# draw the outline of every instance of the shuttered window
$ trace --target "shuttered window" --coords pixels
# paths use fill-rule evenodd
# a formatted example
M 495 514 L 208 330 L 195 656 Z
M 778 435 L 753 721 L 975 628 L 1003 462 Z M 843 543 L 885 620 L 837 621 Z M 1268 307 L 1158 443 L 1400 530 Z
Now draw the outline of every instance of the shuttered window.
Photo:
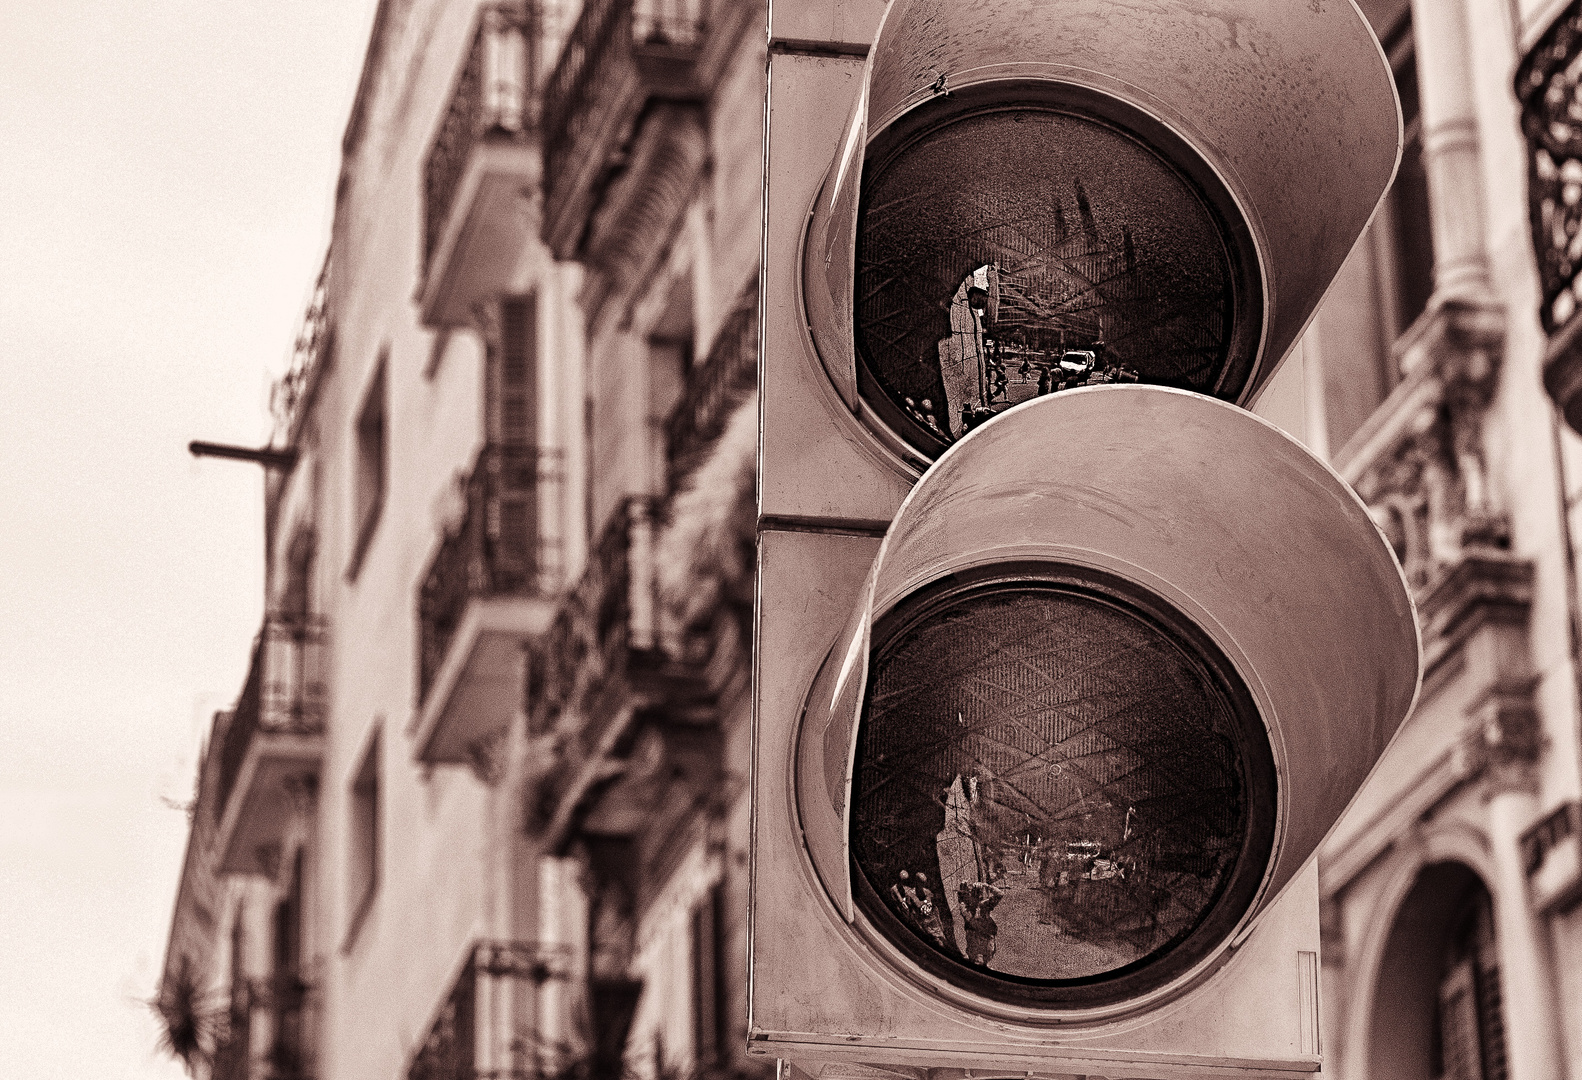
M 1458 919 L 1446 952 L 1438 992 L 1435 1075 L 1447 1080 L 1508 1080 L 1498 969 L 1490 903 L 1487 893 L 1480 890 L 1469 902 Z

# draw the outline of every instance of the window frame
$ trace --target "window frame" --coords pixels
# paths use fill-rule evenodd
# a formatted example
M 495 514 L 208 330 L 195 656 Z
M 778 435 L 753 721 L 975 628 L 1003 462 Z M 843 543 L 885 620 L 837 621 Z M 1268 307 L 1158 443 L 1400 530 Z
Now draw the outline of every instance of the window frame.
M 349 952 L 355 943 L 378 894 L 382 878 L 382 858 L 384 845 L 382 841 L 382 726 L 376 724 L 347 783 L 348 794 L 346 884 L 349 916 L 342 952 Z
M 381 354 L 361 398 L 352 432 L 354 472 L 352 479 L 352 517 L 356 532 L 346 576 L 348 580 L 356 580 L 382 515 L 389 484 L 389 465 L 388 348 Z

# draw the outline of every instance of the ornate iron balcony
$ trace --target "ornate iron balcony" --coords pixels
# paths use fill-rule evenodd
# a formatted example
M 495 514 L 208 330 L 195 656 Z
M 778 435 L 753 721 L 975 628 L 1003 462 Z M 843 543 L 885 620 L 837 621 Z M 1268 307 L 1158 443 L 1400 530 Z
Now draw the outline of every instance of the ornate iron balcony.
M 255 641 L 249 673 L 228 722 L 224 725 L 217 785 L 216 813 L 224 814 L 250 748 L 260 735 L 320 735 L 324 731 L 325 681 L 324 656 L 325 624 L 317 617 L 272 615 L 266 618 Z
M 531 1039 L 517 1030 L 533 1019 L 532 1005 L 515 999 L 517 990 L 531 994 L 549 980 L 569 975 L 569 949 L 519 941 L 479 941 L 474 944 L 471 954 L 437 1014 L 424 1041 L 408 1068 L 408 1080 L 487 1080 L 537 1076 L 536 1055 L 530 1048 Z
M 513 595 L 532 596 L 554 589 L 556 561 L 548 557 L 539 519 L 539 493 L 542 485 L 556 477 L 552 457 L 534 447 L 489 444 L 481 452 L 465 484 L 464 503 L 455 528 L 447 534 L 426 575 L 419 594 L 420 648 L 419 679 L 420 702 L 425 699 L 445 658 L 469 601 L 477 597 Z
M 1515 76 L 1515 90 L 1522 109 L 1522 126 L 1528 146 L 1528 189 L 1530 226 L 1541 286 L 1540 320 L 1551 341 L 1543 378 L 1547 388 L 1571 425 L 1582 430 L 1582 323 L 1582 284 L 1577 277 L 1582 265 L 1582 69 L 1582 0 L 1573 0 L 1521 61 Z
M 565 708 L 587 705 L 582 699 L 623 678 L 634 663 L 655 653 L 657 646 L 657 616 L 653 556 L 657 511 L 656 499 L 632 496 L 616 508 L 592 552 L 583 576 L 564 601 L 546 637 L 546 644 L 528 685 L 529 713 L 538 727 L 548 728 Z
M 288 447 L 295 442 L 300 421 L 309 406 L 320 375 L 332 360 L 333 328 L 330 322 L 327 303 L 332 264 L 332 252 L 327 252 L 299 328 L 288 368 L 273 384 L 270 395 L 270 404 L 273 421 L 273 444 Z
M 691 72 L 707 28 L 707 0 L 586 0 L 545 87 L 543 105 L 545 236 L 558 258 L 572 258 L 581 239 L 583 222 L 596 201 L 595 190 L 607 173 L 629 126 L 650 99 L 693 100 L 697 95 Z
M 756 278 L 738 299 L 738 304 L 719 331 L 706 359 L 688 371 L 684 391 L 666 425 L 667 455 L 670 463 L 672 485 L 695 468 L 703 450 L 720 435 L 735 405 L 755 386 L 757 373 L 757 283 Z
M 520 142 L 530 137 L 535 125 L 534 67 L 541 18 L 537 4 L 517 2 L 483 5 L 467 59 L 457 78 L 448 107 L 426 161 L 424 181 L 425 233 L 424 256 L 425 274 L 445 229 L 453 203 L 474 147 L 481 141 Z

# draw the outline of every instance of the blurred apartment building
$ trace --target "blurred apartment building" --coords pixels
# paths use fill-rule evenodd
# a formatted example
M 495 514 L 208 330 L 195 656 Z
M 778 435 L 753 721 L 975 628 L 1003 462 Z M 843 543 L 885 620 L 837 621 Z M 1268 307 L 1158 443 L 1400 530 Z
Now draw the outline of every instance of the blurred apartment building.
M 765 59 L 764 0 L 381 0 L 346 140 L 331 248 L 290 371 L 276 388 L 276 458 L 267 463 L 267 612 L 236 707 L 216 717 L 201 775 L 159 998 L 198 1078 L 362 1080 L 720 1075 L 743 1071 L 749 686 L 754 533 L 755 377 Z M 1582 1076 L 1582 828 L 1578 810 L 1582 611 L 1576 568 L 1582 482 L 1582 408 L 1582 94 L 1582 0 L 1360 0 L 1396 70 L 1408 146 L 1395 187 L 1302 342 L 1300 390 L 1285 411 L 1375 511 L 1415 590 L 1428 659 L 1416 712 L 1322 855 L 1325 1072 L 1349 1080 L 1552 1080 Z
M 331 246 L 289 373 L 275 389 L 277 459 L 266 464 L 267 611 L 235 709 L 218 715 L 206 748 L 161 995 L 198 1075 L 221 1078 L 615 1076 L 625 1067 L 652 1076 L 739 1071 L 745 895 L 761 141 L 765 55 L 762 0 L 590 0 L 586 3 L 382 0 L 346 134 Z

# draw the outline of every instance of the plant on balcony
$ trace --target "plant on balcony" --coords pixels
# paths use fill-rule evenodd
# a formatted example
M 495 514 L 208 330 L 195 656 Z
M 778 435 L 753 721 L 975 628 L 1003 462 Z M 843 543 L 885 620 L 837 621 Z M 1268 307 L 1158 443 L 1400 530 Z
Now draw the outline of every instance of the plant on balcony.
M 668 525 L 659 538 L 656 555 L 661 643 L 667 653 L 678 659 L 691 660 L 696 638 L 722 604 L 737 612 L 749 612 L 752 606 L 756 512 L 754 497 L 757 437 L 757 400 L 755 392 L 734 411 L 712 453 L 671 501 Z
M 225 1032 L 227 1007 L 224 997 L 205 990 L 188 957 L 184 957 L 173 977 L 163 983 L 158 994 L 147 1002 L 160 1024 L 159 1049 L 180 1062 L 189 1075 L 196 1076 L 198 1064 L 208 1059 Z

